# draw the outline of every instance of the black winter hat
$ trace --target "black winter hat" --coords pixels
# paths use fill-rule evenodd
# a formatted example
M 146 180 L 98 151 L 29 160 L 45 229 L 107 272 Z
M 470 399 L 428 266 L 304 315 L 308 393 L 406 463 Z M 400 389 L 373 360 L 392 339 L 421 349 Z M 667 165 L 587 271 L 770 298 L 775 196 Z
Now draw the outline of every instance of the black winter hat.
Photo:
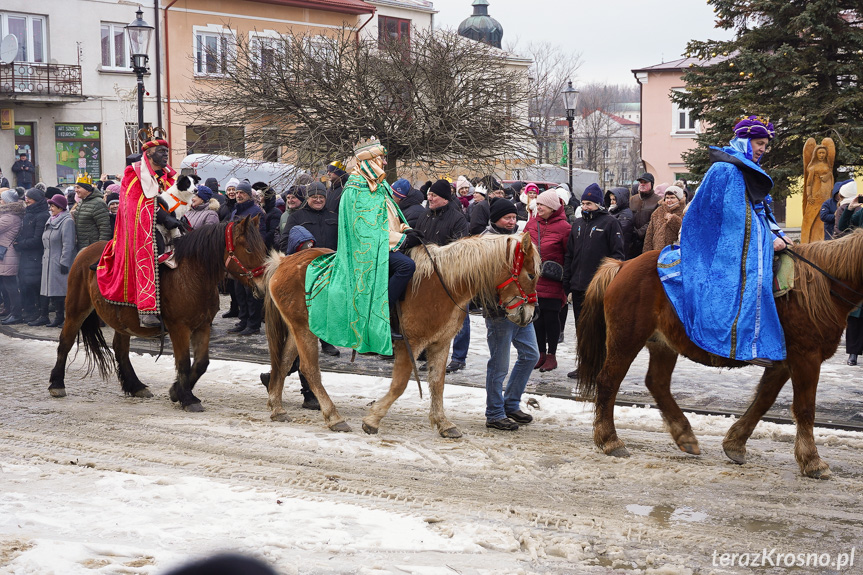
M 105 202 L 108 203 L 115 200 L 119 201 L 119 194 L 115 192 L 114 192 L 107 194 L 105 197 Z
M 41 200 L 45 199 L 45 195 L 43 193 L 40 189 L 33 187 L 35 188 L 28 189 L 25 193 L 25 197 L 38 202 Z
M 314 182 L 306 188 L 306 196 L 310 197 L 314 195 L 318 195 L 327 196 L 327 189 L 325 185 L 320 182 Z
M 74 184 L 84 189 L 88 192 L 91 193 L 94 191 L 94 187 L 92 185 L 85 182 L 82 182 Z
M 208 188 L 215 193 L 219 188 L 219 184 L 217 179 L 213 177 L 206 179 L 204 185 Z
M 430 186 L 429 192 L 433 193 L 438 196 L 447 200 L 452 200 L 452 187 L 449 181 L 443 179 L 439 179 Z
M 490 205 L 490 215 L 489 219 L 490 223 L 494 224 L 503 217 L 509 214 L 517 214 L 517 208 L 511 201 L 505 198 L 492 198 Z
M 645 172 L 637 179 L 640 183 L 640 181 L 644 181 L 650 183 L 652 186 L 655 182 L 655 180 L 654 175 L 648 172 Z

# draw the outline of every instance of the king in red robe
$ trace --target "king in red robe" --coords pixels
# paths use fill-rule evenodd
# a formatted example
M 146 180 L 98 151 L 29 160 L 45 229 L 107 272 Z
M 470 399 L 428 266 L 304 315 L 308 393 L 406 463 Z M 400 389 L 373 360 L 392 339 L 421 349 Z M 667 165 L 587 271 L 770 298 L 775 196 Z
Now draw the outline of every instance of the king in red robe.
M 157 196 L 174 184 L 175 170 L 167 165 L 168 145 L 165 140 L 152 138 L 143 145 L 143 155 L 141 161 L 126 167 L 121 185 L 120 202 L 117 214 L 114 238 L 106 245 L 97 268 L 97 281 L 100 292 L 110 303 L 137 307 L 142 327 L 157 327 L 161 326 L 157 262 L 155 209 Z

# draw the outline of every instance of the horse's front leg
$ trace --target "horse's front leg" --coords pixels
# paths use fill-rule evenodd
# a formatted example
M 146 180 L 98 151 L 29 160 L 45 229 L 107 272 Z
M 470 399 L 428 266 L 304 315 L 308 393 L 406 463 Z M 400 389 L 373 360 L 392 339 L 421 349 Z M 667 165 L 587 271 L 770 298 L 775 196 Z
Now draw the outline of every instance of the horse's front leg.
M 753 431 L 763 416 L 775 402 L 776 398 L 790 376 L 789 367 L 784 363 L 777 363 L 772 367 L 765 369 L 757 388 L 755 396 L 746 411 L 730 428 L 723 441 L 723 449 L 726 455 L 735 463 L 742 464 L 746 462 L 746 444 Z
M 676 365 L 678 354 L 667 346 L 661 343 L 649 341 L 647 345 L 650 356 L 648 369 L 645 380 L 646 386 L 654 398 L 675 442 L 681 450 L 692 455 L 700 455 L 700 447 L 689 422 L 670 392 L 670 386 L 672 373 Z
M 325 422 L 329 429 L 340 432 L 348 432 L 352 429 L 342 418 L 322 384 L 319 363 L 318 339 L 307 327 L 292 325 L 290 331 L 294 334 L 300 361 L 300 371 L 306 379 L 310 389 L 318 400 Z
M 429 373 L 428 378 L 430 398 L 430 406 L 429 419 L 432 426 L 436 428 L 442 437 L 455 439 L 463 436 L 457 426 L 448 420 L 445 414 L 443 406 L 443 395 L 446 371 L 446 365 L 451 341 L 438 342 L 428 347 L 427 352 Z
M 390 388 L 385 396 L 373 403 L 367 416 L 363 418 L 362 429 L 369 434 L 377 434 L 381 421 L 397 398 L 402 395 L 410 378 L 412 370 L 412 363 L 405 346 L 403 342 L 394 342 L 394 353 L 395 357 Z
M 795 456 L 802 473 L 808 477 L 822 479 L 826 479 L 830 477 L 829 465 L 820 458 L 815 443 L 813 431 L 815 415 L 815 400 L 822 359 L 811 354 L 807 356 L 797 356 L 787 359 L 791 365 L 791 376 L 793 391 L 792 411 L 796 422 L 797 430 L 795 442 Z
M 202 412 L 203 408 L 200 400 L 192 392 L 190 350 L 189 346 L 190 332 L 186 326 L 166 326 L 169 331 L 173 348 L 177 378 L 170 389 L 169 394 L 171 400 L 179 403 L 186 412 Z
M 130 336 L 126 335 L 119 331 L 115 331 L 112 344 L 117 365 L 117 372 L 121 387 L 125 394 L 140 398 L 152 398 L 153 395 L 145 384 L 143 384 L 137 376 L 133 368 L 129 357 L 130 345 Z

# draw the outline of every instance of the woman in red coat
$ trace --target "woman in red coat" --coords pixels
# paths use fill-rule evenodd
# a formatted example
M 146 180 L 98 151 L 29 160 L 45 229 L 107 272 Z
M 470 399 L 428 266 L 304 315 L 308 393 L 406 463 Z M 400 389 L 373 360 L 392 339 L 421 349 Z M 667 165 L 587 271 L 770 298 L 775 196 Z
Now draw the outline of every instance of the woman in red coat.
M 556 351 L 561 329 L 559 314 L 566 302 L 566 298 L 561 279 L 568 238 L 572 228 L 565 215 L 563 203 L 555 191 L 545 191 L 536 198 L 537 215 L 527 223 L 526 230 L 539 249 L 542 262 L 554 262 L 560 265 L 559 269 L 552 264 L 543 264 L 544 271 L 537 284 L 539 315 L 534 325 L 539 349 L 540 357 L 535 367 L 543 373 L 557 368 Z

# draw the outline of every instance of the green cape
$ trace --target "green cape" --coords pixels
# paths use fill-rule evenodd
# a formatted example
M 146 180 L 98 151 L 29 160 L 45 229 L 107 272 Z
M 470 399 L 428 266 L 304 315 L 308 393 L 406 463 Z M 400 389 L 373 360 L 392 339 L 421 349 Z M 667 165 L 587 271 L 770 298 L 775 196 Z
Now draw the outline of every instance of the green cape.
M 336 346 L 352 348 L 360 353 L 373 352 L 385 355 L 392 355 L 392 346 L 388 300 L 389 258 L 389 231 L 386 202 L 391 200 L 402 221 L 406 220 L 392 197 L 392 190 L 385 180 L 372 192 L 364 178 L 358 175 L 351 175 L 345 186 L 340 200 L 338 226 L 338 252 L 315 258 L 307 268 L 305 279 L 306 300 L 311 331 L 322 340 Z

